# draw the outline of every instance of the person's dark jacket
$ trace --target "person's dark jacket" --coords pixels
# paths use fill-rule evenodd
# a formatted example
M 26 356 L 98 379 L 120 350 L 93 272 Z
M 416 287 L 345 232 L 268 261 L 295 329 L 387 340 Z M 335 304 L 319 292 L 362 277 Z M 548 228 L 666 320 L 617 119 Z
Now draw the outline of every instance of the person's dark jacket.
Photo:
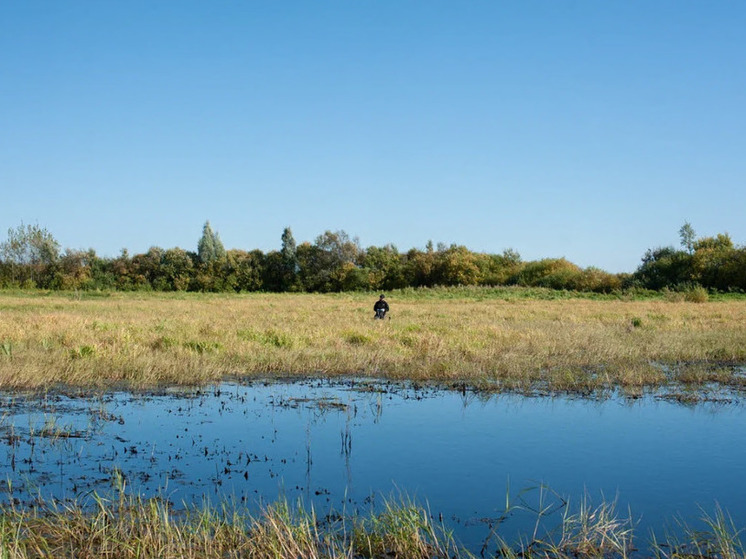
M 381 299 L 374 304 L 374 311 L 378 311 L 380 309 L 384 309 L 387 313 L 389 310 L 389 306 L 388 304 L 385 300 Z

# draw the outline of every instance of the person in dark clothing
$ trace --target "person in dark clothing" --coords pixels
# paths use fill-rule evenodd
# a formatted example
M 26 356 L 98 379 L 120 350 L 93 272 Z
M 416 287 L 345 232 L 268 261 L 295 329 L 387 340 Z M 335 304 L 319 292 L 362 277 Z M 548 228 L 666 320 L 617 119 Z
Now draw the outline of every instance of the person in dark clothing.
M 382 293 L 379 298 L 379 299 L 374 305 L 375 317 L 373 318 L 379 319 L 383 319 L 389 310 L 389 304 L 385 301 L 385 297 Z

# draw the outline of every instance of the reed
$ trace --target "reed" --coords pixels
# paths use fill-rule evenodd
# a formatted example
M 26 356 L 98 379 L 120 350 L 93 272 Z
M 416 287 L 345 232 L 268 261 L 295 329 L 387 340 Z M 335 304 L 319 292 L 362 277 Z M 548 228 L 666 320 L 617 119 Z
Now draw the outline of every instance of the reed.
M 147 388 L 167 384 L 200 384 L 241 377 L 362 375 L 382 378 L 460 384 L 497 390 L 590 392 L 618 388 L 632 392 L 674 384 L 697 388 L 711 383 L 744 388 L 746 379 L 736 368 L 746 363 L 746 299 L 711 299 L 707 302 L 669 301 L 662 296 L 652 299 L 570 297 L 565 291 L 452 289 L 406 290 L 390 294 L 391 320 L 373 321 L 372 294 L 244 294 L 238 295 L 113 293 L 102 296 L 0 292 L 0 389 L 40 389 L 58 385 Z

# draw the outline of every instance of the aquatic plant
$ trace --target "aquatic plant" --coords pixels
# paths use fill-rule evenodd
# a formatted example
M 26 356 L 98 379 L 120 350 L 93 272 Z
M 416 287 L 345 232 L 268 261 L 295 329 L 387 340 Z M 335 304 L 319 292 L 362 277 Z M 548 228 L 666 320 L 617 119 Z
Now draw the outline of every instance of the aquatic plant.
M 652 548 L 656 559 L 743 559 L 746 555 L 746 550 L 739 536 L 745 530 L 737 528 L 731 516 L 717 504 L 713 514 L 701 510 L 701 521 L 704 527 L 699 529 L 694 528 L 682 520 L 677 521 L 679 530 L 667 530 L 665 538 L 661 543 L 653 534 L 652 541 Z

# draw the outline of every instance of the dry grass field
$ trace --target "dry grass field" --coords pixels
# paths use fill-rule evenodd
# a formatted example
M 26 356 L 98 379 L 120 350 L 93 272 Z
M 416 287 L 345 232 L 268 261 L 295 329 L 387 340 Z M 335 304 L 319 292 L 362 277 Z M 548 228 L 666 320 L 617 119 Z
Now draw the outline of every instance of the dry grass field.
M 590 392 L 615 386 L 631 392 L 674 383 L 697 388 L 712 382 L 743 387 L 746 380 L 738 367 L 746 362 L 746 300 L 738 299 L 700 303 L 664 300 L 628 300 L 572 298 L 541 299 L 517 296 L 509 290 L 493 292 L 472 289 L 391 293 L 391 320 L 373 321 L 374 294 L 257 294 L 235 295 L 115 293 L 95 296 L 67 293 L 0 293 L 0 389 L 48 388 L 58 385 L 147 388 L 167 384 L 200 384 L 229 378 L 350 375 L 449 383 L 501 390 L 536 390 Z

